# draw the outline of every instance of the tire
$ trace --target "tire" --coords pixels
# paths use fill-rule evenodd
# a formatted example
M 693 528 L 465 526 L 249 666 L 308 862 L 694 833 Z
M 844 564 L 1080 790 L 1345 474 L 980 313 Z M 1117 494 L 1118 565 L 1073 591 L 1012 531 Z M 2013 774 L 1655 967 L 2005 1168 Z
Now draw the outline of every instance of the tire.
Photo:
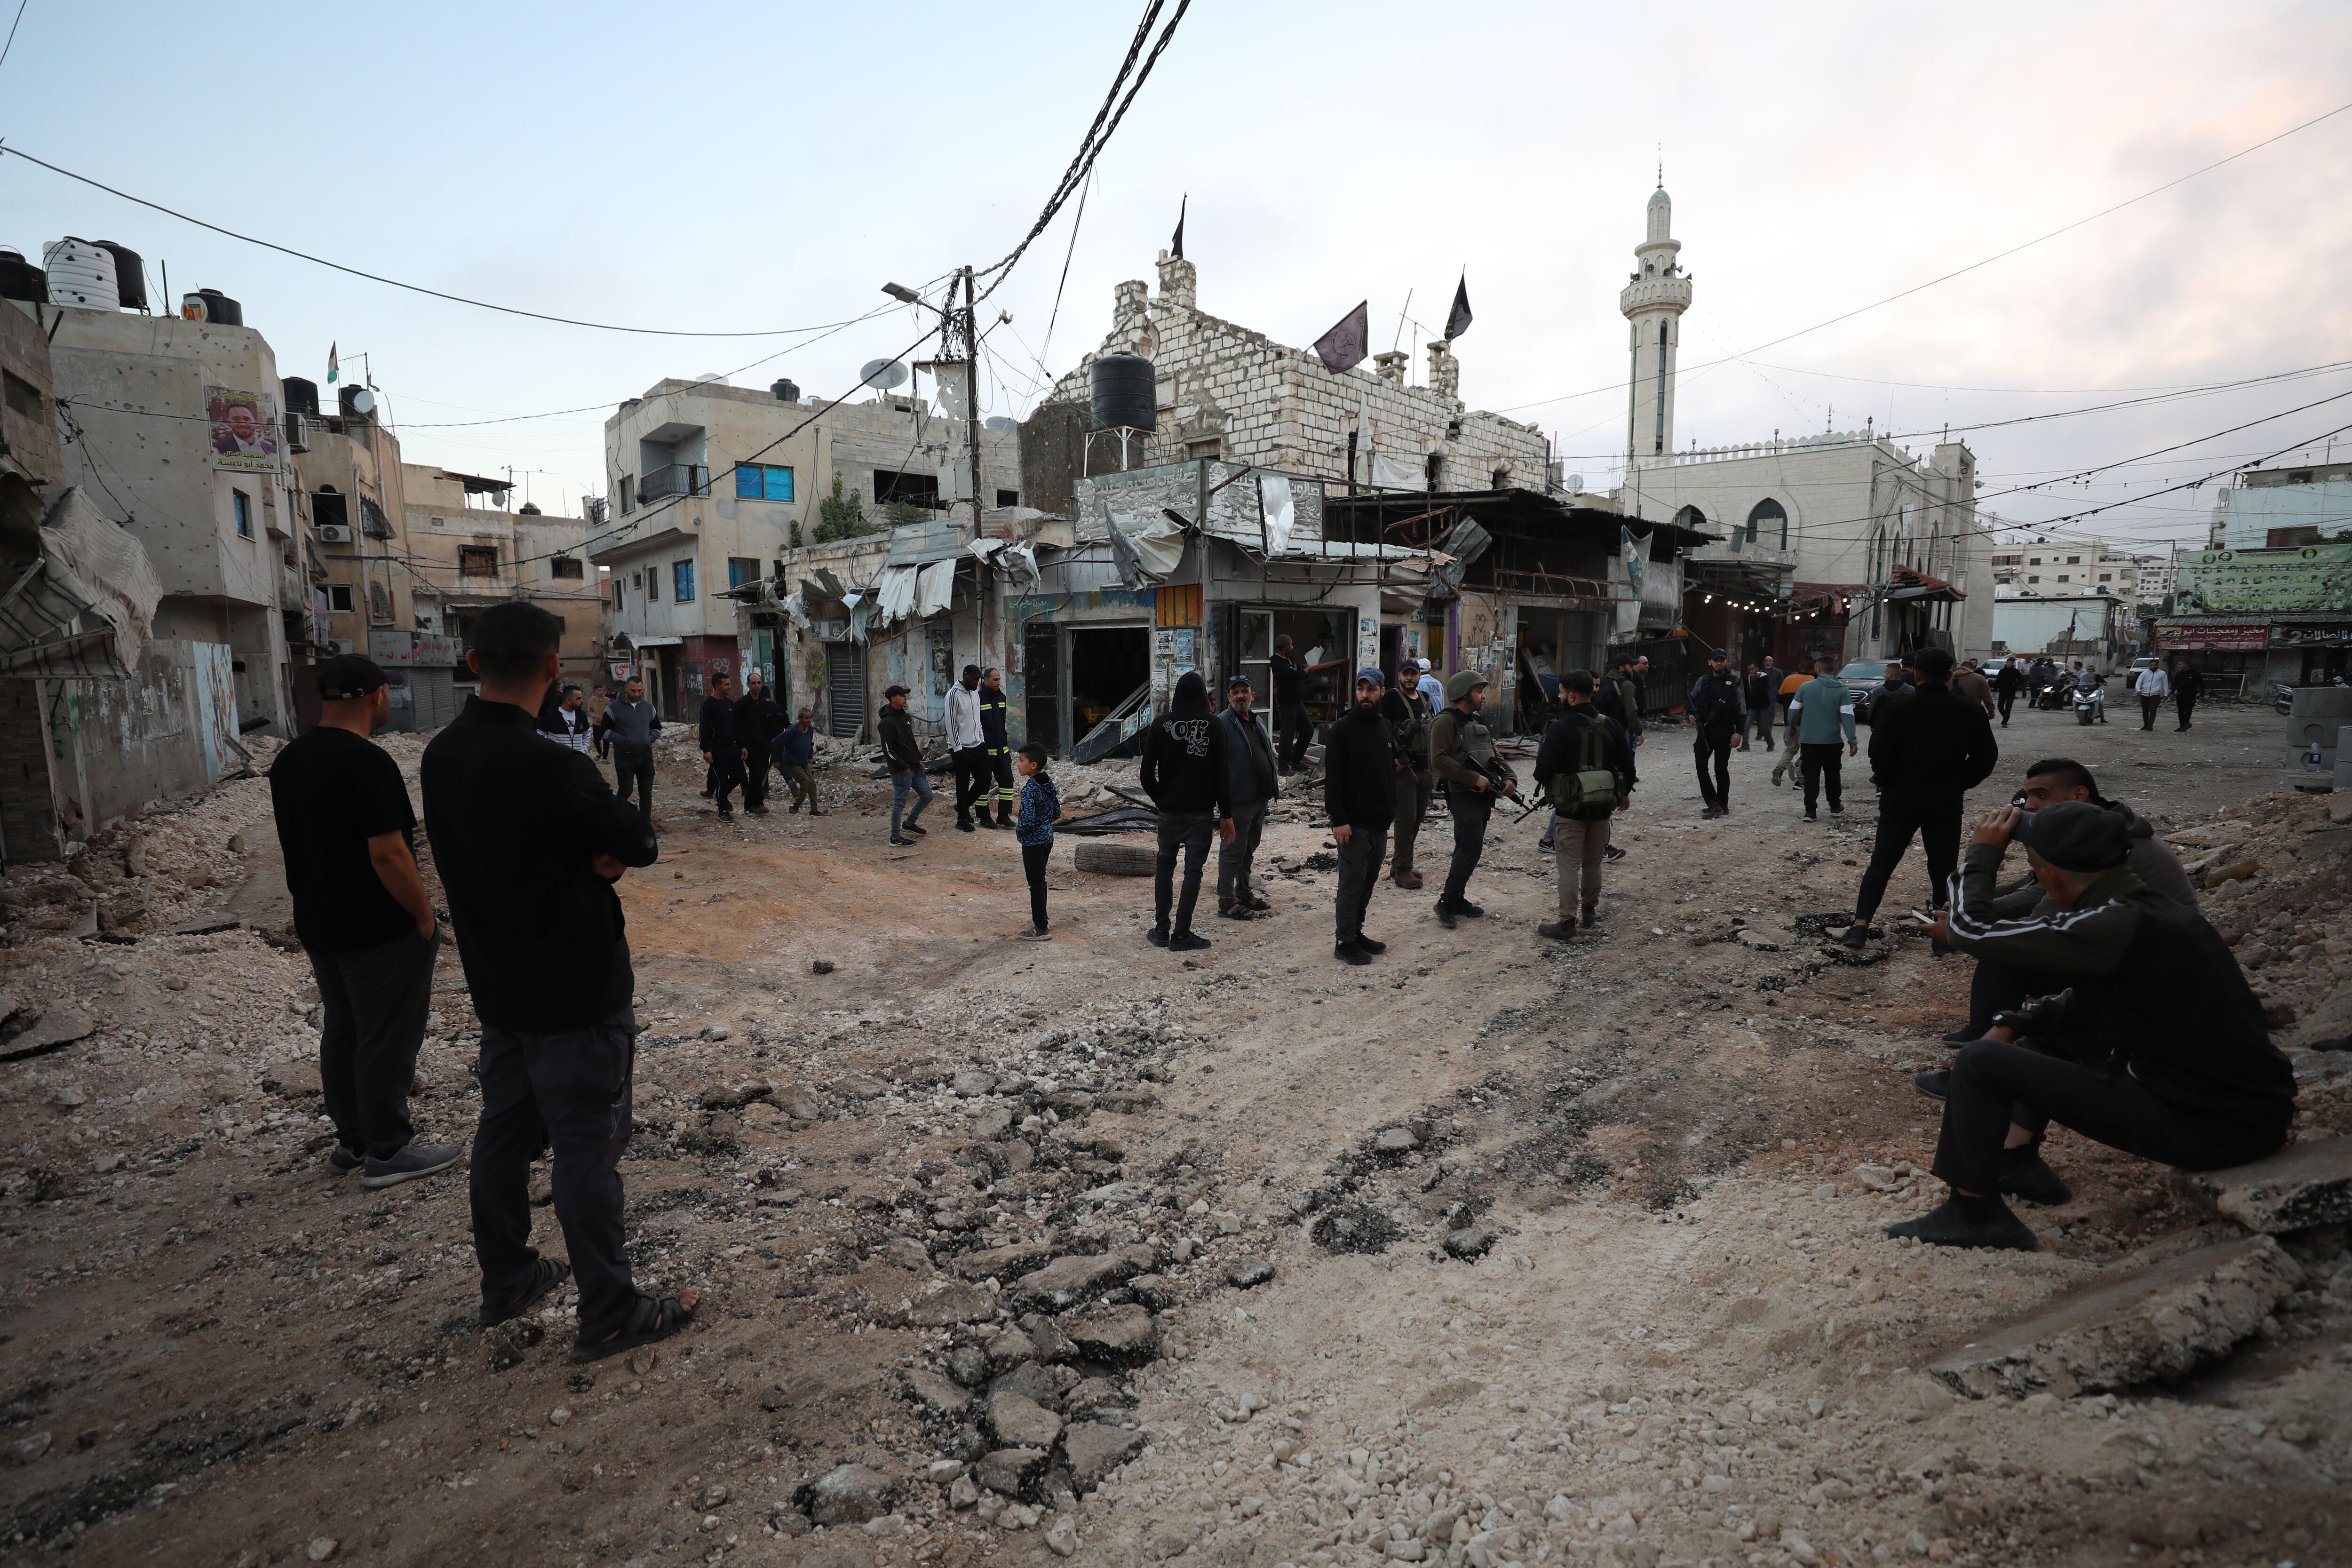
M 1155 874 L 1157 864 L 1157 847 L 1104 840 L 1087 840 L 1076 847 L 1074 864 L 1078 870 L 1106 875 L 1148 877 Z

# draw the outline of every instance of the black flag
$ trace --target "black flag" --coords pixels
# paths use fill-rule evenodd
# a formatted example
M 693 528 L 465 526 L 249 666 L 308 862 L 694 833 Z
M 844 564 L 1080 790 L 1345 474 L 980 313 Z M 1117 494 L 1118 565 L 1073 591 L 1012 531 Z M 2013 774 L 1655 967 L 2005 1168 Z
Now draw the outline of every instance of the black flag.
M 1369 334 L 1368 300 L 1355 308 L 1312 346 L 1328 372 L 1336 374 L 1344 373 L 1362 362 L 1366 356 Z
M 1189 199 L 1188 194 L 1180 200 L 1180 217 L 1171 241 L 1171 257 L 1176 259 L 1182 259 L 1184 256 L 1183 243 L 1185 211 Z
M 1448 343 L 1466 331 L 1472 323 L 1473 316 L 1466 294 L 1466 271 L 1457 286 L 1457 291 L 1450 310 L 1444 335 Z

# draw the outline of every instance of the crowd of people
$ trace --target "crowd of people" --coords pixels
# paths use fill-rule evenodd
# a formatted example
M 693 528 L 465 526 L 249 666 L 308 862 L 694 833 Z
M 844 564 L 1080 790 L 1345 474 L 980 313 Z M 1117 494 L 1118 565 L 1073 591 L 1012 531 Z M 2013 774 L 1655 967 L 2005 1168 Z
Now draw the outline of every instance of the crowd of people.
M 1877 823 L 1843 942 L 1864 946 L 1895 873 L 1917 840 L 1931 893 L 1913 918 L 1937 956 L 1973 959 L 1968 1022 L 1944 1039 L 1957 1054 L 1914 1086 L 1944 1105 L 1934 1172 L 1951 1189 L 1948 1202 L 1887 1233 L 1940 1246 L 2032 1247 L 2033 1235 L 2007 1202 L 2063 1203 L 2070 1189 L 2039 1152 L 2052 1123 L 2126 1152 L 2190 1169 L 2242 1163 L 2278 1148 L 2294 1113 L 2294 1079 L 2231 951 L 2201 916 L 2186 874 L 2150 826 L 2067 757 L 2031 763 L 2009 805 L 1979 817 L 1962 855 L 1963 798 L 2000 765 L 1994 722 L 2037 676 L 2015 659 L 1986 671 L 1925 647 L 1856 693 L 1825 656 L 1808 674 L 1711 657 L 1681 701 L 1707 819 L 1730 811 L 1728 752 L 1753 741 L 1781 752 L 1773 786 L 1793 767 L 1808 822 L 1845 812 L 1843 763 L 1861 754 L 1856 720 L 1866 717 Z M 674 1334 L 696 1315 L 698 1293 L 638 1290 L 626 1257 L 619 1159 L 631 1128 L 635 985 L 617 881 L 656 859 L 652 752 L 662 721 L 634 679 L 590 721 L 579 688 L 558 684 L 560 623 L 520 601 L 485 611 L 472 629 L 478 690 L 423 754 L 423 818 L 480 1029 L 481 1107 L 468 1177 L 485 1326 L 526 1313 L 569 1279 L 580 1290 L 575 1360 L 590 1361 Z M 1321 803 L 1337 852 L 1334 961 L 1367 966 L 1389 947 L 1368 930 L 1377 883 L 1420 889 L 1414 846 L 1433 804 L 1451 820 L 1452 842 L 1433 918 L 1447 929 L 1486 913 L 1469 895 L 1498 803 L 1549 811 L 1558 906 L 1535 934 L 1566 943 L 1598 924 L 1613 821 L 1631 808 L 1645 735 L 1646 661 L 1628 654 L 1605 672 L 1556 672 L 1557 708 L 1532 756 L 1530 801 L 1486 715 L 1487 676 L 1460 669 L 1440 686 L 1424 664 L 1358 671 L 1349 705 L 1323 735 Z M 326 1164 L 373 1189 L 428 1178 L 457 1166 L 466 1151 L 418 1138 L 406 1103 L 446 931 L 428 899 L 414 848 L 418 820 L 396 766 L 371 740 L 390 713 L 385 673 L 348 654 L 320 667 L 320 721 L 278 753 L 269 781 L 297 929 L 320 991 L 320 1082 L 336 1138 Z M 1273 912 L 1253 876 L 1268 810 L 1297 767 L 1278 666 L 1269 727 L 1250 680 L 1235 676 L 1216 709 L 1200 674 L 1185 672 L 1139 741 L 1140 782 L 1159 810 L 1150 943 L 1178 953 L 1210 946 L 1194 926 L 1211 843 L 1218 845 L 1214 913 L 1244 921 Z M 1031 899 L 1027 941 L 1051 941 L 1046 871 L 1064 810 L 1042 745 L 1010 747 L 1001 673 L 969 666 L 950 698 L 948 736 L 960 829 L 1012 831 Z M 748 813 L 764 813 L 771 770 L 787 779 L 793 809 L 818 813 L 812 712 L 787 718 L 754 673 L 739 699 L 717 678 L 697 717 L 706 792 L 724 819 L 739 790 Z M 934 793 L 902 687 L 889 688 L 877 731 L 892 785 L 890 843 L 911 847 Z M 528 1167 L 550 1150 L 563 1260 L 531 1246 Z M 2174 699 L 2186 729 L 2197 688 L 2158 669 L 2138 678 L 2144 704 Z M 2002 879 L 2011 848 L 2022 849 L 2025 876 Z

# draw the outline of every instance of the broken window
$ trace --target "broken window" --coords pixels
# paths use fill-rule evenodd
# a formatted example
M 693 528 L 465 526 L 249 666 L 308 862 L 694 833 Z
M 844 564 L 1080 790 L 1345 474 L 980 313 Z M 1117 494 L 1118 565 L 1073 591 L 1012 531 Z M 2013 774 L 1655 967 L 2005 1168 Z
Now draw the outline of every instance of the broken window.
M 461 545 L 458 549 L 458 564 L 460 575 L 467 577 L 495 577 L 498 574 L 497 548 L 493 545 Z
M 352 585 L 343 584 L 332 584 L 326 587 L 330 613 L 347 614 L 353 610 L 353 600 Z
M 311 497 L 313 522 L 318 526 L 349 528 L 349 514 L 346 498 L 330 489 L 323 489 Z
M 555 579 L 584 580 L 584 564 L 578 557 L 567 555 L 556 555 L 549 560 L 549 574 Z
M 0 373 L 5 375 L 5 405 L 8 411 L 26 418 L 37 421 L 43 417 L 43 400 L 37 386 L 12 373 Z
M 935 473 L 908 472 L 877 469 L 873 472 L 873 494 L 877 503 L 902 502 L 936 507 L 939 501 L 940 479 Z
M 1019 505 L 1019 493 L 1016 489 L 997 489 L 995 492 L 994 505 L 999 508 L 1008 508 Z

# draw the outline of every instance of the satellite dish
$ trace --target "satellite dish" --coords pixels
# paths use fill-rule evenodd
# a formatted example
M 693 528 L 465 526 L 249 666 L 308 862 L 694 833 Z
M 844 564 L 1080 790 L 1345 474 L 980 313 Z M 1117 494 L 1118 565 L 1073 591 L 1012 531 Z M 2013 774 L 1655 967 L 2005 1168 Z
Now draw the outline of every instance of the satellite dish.
M 374 413 L 377 400 L 372 389 L 362 387 L 353 393 L 351 399 L 351 406 L 355 412 L 363 416 Z
M 1584 477 L 1577 472 L 1565 476 L 1565 486 L 1571 493 L 1582 493 L 1584 489 Z
M 908 379 L 908 370 L 904 363 L 893 360 L 877 360 L 868 362 L 861 368 L 861 384 L 886 390 L 903 384 Z

